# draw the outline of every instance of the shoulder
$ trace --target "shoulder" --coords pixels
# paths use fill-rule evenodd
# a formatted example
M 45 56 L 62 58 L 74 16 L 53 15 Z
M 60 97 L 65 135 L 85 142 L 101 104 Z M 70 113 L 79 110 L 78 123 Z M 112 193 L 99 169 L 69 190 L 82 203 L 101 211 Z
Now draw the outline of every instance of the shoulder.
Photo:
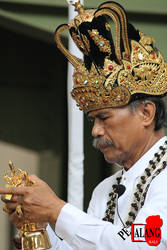
M 153 179 L 150 184 L 149 190 L 156 192 L 162 190 L 164 191 L 165 189 L 167 192 L 167 184 L 166 186 L 167 180 L 167 151 L 161 160 L 161 162 L 159 164 L 157 171 L 155 173 L 159 171 L 159 173 L 153 177 Z
M 152 181 L 150 185 L 150 190 L 154 191 L 153 190 L 157 191 L 160 190 L 166 190 L 167 192 L 167 184 L 166 186 L 167 180 L 167 165 L 166 168 L 159 173 Z
M 166 221 L 167 219 L 167 184 L 166 186 L 167 180 L 167 168 L 166 168 L 160 172 L 152 181 L 149 186 L 144 205 L 141 209 L 137 217 L 138 217 L 137 221 L 141 223 L 141 222 L 144 223 L 145 219 L 146 218 L 151 215 L 160 215 L 163 220 Z
M 164 203 L 166 208 L 167 200 L 167 167 L 163 170 L 151 181 L 150 186 L 148 189 L 147 195 L 146 196 L 146 200 L 145 202 L 146 204 L 151 202 L 153 204 L 152 202 L 158 206 L 162 203 Z

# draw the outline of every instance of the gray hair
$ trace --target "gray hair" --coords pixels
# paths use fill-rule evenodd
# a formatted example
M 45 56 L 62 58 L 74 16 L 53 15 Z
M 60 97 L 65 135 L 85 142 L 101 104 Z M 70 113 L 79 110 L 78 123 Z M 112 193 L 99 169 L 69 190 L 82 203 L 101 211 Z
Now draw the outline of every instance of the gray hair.
M 160 129 L 164 126 L 165 127 L 167 127 L 167 115 L 166 110 L 165 103 L 163 99 L 159 97 L 155 97 L 153 96 L 151 97 L 147 97 L 133 101 L 128 105 L 129 110 L 133 113 L 141 104 L 145 104 L 150 101 L 154 103 L 156 108 L 156 111 L 154 119 L 155 121 L 155 126 L 154 130 L 156 131 Z

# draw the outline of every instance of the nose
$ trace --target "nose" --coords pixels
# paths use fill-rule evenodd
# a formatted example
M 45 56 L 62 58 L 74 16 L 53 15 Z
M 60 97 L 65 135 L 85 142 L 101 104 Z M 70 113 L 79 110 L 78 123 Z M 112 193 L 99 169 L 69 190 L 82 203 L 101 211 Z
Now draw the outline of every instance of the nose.
M 101 119 L 95 118 L 94 123 L 92 130 L 92 136 L 94 137 L 103 136 L 104 134 L 104 128 L 102 123 L 103 122 L 99 120 Z

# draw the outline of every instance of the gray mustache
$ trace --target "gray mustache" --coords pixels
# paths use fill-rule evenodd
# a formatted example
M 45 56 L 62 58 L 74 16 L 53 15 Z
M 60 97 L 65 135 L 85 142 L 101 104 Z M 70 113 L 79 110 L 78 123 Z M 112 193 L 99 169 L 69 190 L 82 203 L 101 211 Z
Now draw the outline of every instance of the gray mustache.
M 96 138 L 93 139 L 93 147 L 94 147 L 98 149 L 99 149 L 100 146 L 113 146 L 113 144 L 112 140 L 105 140 L 101 138 L 96 137 Z

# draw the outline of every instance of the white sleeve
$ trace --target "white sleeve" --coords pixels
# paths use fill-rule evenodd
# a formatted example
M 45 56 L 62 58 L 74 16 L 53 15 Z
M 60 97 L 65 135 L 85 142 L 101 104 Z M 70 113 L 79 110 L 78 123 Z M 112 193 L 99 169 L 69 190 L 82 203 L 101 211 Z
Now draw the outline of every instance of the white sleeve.
M 118 250 L 122 249 L 126 250 L 135 249 L 139 249 L 143 250 L 152 249 L 154 248 L 145 242 L 131 242 L 131 235 L 124 240 L 120 237 L 118 233 L 121 228 L 110 223 L 101 220 L 80 210 L 69 204 L 66 204 L 63 208 L 58 218 L 55 229 L 57 235 L 65 240 L 71 246 L 73 250 Z M 164 250 L 167 249 L 167 196 L 166 173 L 164 176 L 163 173 L 157 176 L 152 182 L 149 189 L 145 203 L 143 207 L 140 211 L 135 221 L 135 222 L 142 223 L 146 224 L 145 220 L 148 216 L 155 215 L 159 215 L 163 220 L 162 234 L 162 238 L 160 244 L 153 249 L 160 250 Z
M 64 241 L 66 240 L 62 240 L 58 237 L 57 237 L 55 233 L 52 229 L 48 223 L 48 225 L 46 229 L 48 233 L 48 234 L 51 244 L 52 247 L 48 250 L 72 250 L 72 248 Z

